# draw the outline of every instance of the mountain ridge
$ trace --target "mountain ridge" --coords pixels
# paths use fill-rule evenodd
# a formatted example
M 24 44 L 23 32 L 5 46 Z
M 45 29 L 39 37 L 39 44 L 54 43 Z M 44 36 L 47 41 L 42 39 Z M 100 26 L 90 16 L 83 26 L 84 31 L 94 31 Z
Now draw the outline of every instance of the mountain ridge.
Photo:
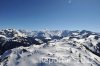
M 30 31 L 30 32 L 23 30 L 9 29 L 5 29 L 7 30 L 1 30 L 0 33 L 0 58 L 1 64 L 0 66 L 23 66 L 21 65 L 30 66 L 63 66 L 70 66 L 77 65 L 77 61 L 79 64 L 79 66 L 81 65 L 84 66 L 99 66 L 100 64 L 100 33 L 98 33 L 90 31 L 84 30 L 80 31 L 78 30 L 74 31 L 64 30 L 55 30 L 51 31 L 47 30 L 43 31 Z M 55 61 L 60 61 L 65 60 L 62 62 L 60 64 L 59 62 L 55 63 L 54 61 L 57 60 Z M 64 63 L 63 62 L 68 60 L 70 60 L 70 62 Z M 53 60 L 52 64 L 50 60 L 50 59 Z M 48 61 L 48 63 L 45 63 L 45 61 Z M 60 59 L 60 60 L 58 59 L 59 57 Z M 31 62 L 31 63 L 29 62 L 30 60 Z M 77 57 L 76 59 L 74 58 Z M 41 62 L 38 61 L 40 60 Z M 33 58 L 33 62 L 32 60 Z M 27 58 L 24 58 L 25 57 Z M 24 63 L 26 64 L 23 64 Z M 74 63 L 76 64 L 73 64 Z

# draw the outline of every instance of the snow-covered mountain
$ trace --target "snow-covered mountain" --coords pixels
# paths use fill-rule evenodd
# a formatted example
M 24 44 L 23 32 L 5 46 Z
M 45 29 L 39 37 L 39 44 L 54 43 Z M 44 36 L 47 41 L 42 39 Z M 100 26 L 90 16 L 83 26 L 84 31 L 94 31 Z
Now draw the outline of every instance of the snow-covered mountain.
M 4 30 L 0 30 L 0 66 L 100 66 L 100 33 L 93 32 L 85 30 L 80 31 L 78 30 L 74 31 L 64 30 L 56 30 L 48 31 L 50 30 L 38 31 L 28 31 L 30 32 L 23 30 L 8 29 Z

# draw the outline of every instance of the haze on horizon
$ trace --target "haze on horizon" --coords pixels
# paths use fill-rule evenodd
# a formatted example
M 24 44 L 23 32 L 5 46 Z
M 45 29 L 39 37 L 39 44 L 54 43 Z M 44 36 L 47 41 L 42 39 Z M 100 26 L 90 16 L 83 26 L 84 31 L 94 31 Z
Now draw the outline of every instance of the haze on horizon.
M 53 29 L 64 30 L 64 29 L 71 30 L 89 30 L 93 31 L 100 32 L 99 27 L 100 29 L 100 0 L 0 0 L 0 29 L 10 28 L 21 29 L 37 30 L 46 29 L 55 30 Z

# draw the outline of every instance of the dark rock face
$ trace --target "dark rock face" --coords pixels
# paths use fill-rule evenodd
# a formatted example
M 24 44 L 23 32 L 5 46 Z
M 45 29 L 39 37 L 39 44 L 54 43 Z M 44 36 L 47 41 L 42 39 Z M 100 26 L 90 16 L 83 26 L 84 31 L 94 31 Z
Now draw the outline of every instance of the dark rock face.
M 53 36 L 52 39 L 62 39 L 64 37 L 57 36 Z
M 100 43 L 98 43 L 97 46 L 97 53 L 99 53 L 100 55 Z
M 3 43 L 7 42 L 6 41 L 4 37 L 0 37 L 0 50 L 1 50 Z
M 25 38 L 23 37 L 19 37 L 12 39 L 8 41 L 7 41 L 4 43 L 3 39 L 4 38 L 0 39 L 0 51 L 1 49 L 0 54 L 2 54 L 6 51 L 14 48 L 22 46 L 26 47 L 34 44 L 38 45 L 42 44 L 40 43 L 39 42 L 34 39 L 36 38 L 30 37 Z M 3 46 L 2 47 L 3 42 L 4 44 Z M 16 40 L 16 41 L 15 42 L 15 40 Z
M 100 43 L 100 42 L 98 42 L 95 47 L 92 43 L 88 43 L 87 45 L 83 45 L 86 49 L 90 51 L 96 55 L 100 57 Z
M 100 57 L 100 53 L 95 52 L 97 51 L 92 51 L 92 50 L 88 48 L 90 47 L 88 47 L 84 45 L 83 45 L 85 48 L 94 54 Z
M 97 36 L 96 35 L 94 39 L 98 40 L 100 38 Z

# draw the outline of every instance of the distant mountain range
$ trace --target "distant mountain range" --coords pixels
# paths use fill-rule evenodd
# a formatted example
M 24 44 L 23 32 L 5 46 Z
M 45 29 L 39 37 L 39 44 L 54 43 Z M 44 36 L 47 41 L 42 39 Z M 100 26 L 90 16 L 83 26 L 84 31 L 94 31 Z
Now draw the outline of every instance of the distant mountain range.
M 10 29 L 6 29 L 4 30 L 0 30 L 0 66 L 100 66 L 100 33 L 98 33 L 90 31 L 84 30 L 80 31 L 78 30 L 74 31 L 66 30 L 54 30 L 48 31 L 50 30 L 36 31 L 28 31 L 22 30 Z M 64 61 L 66 61 L 69 60 L 69 62 L 65 62 L 64 64 Z M 60 61 L 62 62 L 58 62 L 58 60 Z M 52 62 L 52 63 L 49 62 L 53 61 Z

